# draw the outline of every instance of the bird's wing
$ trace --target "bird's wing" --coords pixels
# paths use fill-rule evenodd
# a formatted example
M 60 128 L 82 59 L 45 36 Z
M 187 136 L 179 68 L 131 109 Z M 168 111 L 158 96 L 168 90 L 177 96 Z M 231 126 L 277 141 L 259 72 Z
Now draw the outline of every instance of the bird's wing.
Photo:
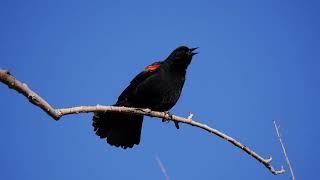
M 156 73 L 157 72 L 162 63 L 161 61 L 158 61 L 144 68 L 144 70 L 140 73 L 131 81 L 129 86 L 122 92 L 118 98 L 118 103 L 122 101 L 125 101 L 130 98 L 132 94 L 140 83 L 141 83 L 149 77 Z

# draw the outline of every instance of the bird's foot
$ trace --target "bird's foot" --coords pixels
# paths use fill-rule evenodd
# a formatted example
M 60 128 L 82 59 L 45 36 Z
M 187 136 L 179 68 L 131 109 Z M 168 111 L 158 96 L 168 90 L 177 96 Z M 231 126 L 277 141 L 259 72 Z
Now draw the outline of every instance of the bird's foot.
M 166 119 L 164 118 L 163 117 L 162 122 L 166 122 L 169 123 L 171 119 L 172 120 L 173 119 L 173 115 L 168 111 L 163 112 L 166 113 L 164 114 L 170 118 Z M 173 121 L 175 125 L 175 126 L 178 130 L 180 128 L 178 122 L 174 121 Z
M 168 122 L 166 123 L 170 122 L 170 121 L 172 118 L 172 114 L 168 111 L 164 111 L 165 115 L 166 116 L 170 117 L 168 119 L 164 118 L 163 117 L 162 122 Z

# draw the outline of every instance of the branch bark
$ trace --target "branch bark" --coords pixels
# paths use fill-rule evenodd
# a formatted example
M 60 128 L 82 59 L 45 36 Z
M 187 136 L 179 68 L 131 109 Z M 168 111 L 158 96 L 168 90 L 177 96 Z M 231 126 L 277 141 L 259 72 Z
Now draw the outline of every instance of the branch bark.
M 275 168 L 271 165 L 272 157 L 266 158 L 262 157 L 252 150 L 238 141 L 231 137 L 205 124 L 200 123 L 192 119 L 193 115 L 191 114 L 186 118 L 181 117 L 174 115 L 170 115 L 165 112 L 161 112 L 153 111 L 149 109 L 125 107 L 105 106 L 98 105 L 94 106 L 82 106 L 67 108 L 55 109 L 47 102 L 41 97 L 33 91 L 25 84 L 21 82 L 11 75 L 9 71 L 0 69 L 0 81 L 7 85 L 10 88 L 15 90 L 23 95 L 28 98 L 31 103 L 39 107 L 55 120 L 59 120 L 63 116 L 73 114 L 83 113 L 100 112 L 114 112 L 132 114 L 143 115 L 153 117 L 157 117 L 162 119 L 171 120 L 176 123 L 183 123 L 200 128 L 221 138 L 222 138 L 237 147 L 241 149 L 248 154 L 264 165 L 269 171 L 275 175 L 281 174 L 285 172 L 283 167 L 279 170 L 275 170 Z
M 296 180 L 293 170 L 293 169 L 288 156 L 284 145 L 283 140 L 280 133 L 279 126 L 277 125 L 275 120 L 273 121 L 274 125 L 277 135 L 278 138 L 282 149 L 284 155 L 290 171 L 292 180 Z

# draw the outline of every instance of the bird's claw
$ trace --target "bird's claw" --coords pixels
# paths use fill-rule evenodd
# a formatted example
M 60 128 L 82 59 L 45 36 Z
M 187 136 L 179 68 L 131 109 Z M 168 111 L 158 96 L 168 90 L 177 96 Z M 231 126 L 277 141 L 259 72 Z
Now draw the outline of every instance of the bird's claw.
M 169 117 L 168 119 L 164 118 L 163 117 L 162 122 L 164 122 L 169 123 L 171 119 L 172 120 L 173 119 L 173 115 L 168 111 L 163 112 L 165 113 L 165 115 Z M 175 126 L 178 130 L 180 128 L 178 122 L 174 121 L 173 121 L 175 125 Z
M 171 121 L 167 119 L 165 119 L 163 117 L 162 122 L 170 123 L 169 122 Z
M 170 122 L 170 121 L 172 118 L 172 114 L 168 111 L 164 111 L 166 117 L 167 116 L 170 118 L 164 118 L 163 117 L 162 122 L 168 122 L 166 123 Z

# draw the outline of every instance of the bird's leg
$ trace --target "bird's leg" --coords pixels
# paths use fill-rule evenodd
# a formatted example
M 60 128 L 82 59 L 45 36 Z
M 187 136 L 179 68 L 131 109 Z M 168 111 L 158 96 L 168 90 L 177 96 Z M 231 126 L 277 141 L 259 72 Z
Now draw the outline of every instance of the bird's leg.
M 173 119 L 173 115 L 168 111 L 163 112 L 165 113 L 165 115 L 169 116 L 169 119 L 167 119 L 163 118 L 162 121 L 163 122 L 168 122 L 166 123 L 171 122 L 169 121 Z M 175 125 L 175 126 L 178 130 L 180 128 L 178 122 L 174 121 L 173 121 Z

